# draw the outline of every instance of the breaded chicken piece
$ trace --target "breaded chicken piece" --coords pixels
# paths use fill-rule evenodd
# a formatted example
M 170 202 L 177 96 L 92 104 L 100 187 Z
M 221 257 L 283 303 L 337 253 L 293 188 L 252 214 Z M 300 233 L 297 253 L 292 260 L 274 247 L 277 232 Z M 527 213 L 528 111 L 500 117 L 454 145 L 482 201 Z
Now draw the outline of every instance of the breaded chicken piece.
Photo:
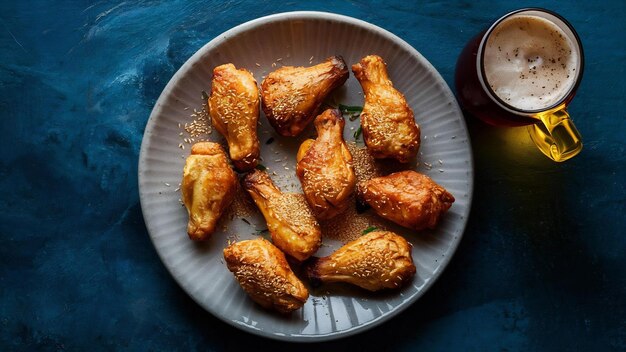
M 276 310 L 283 313 L 288 313 L 302 307 L 308 298 L 308 291 L 301 281 L 295 276 L 282 252 L 268 241 L 262 238 L 237 242 L 224 249 L 223 253 L 228 268 L 234 275 L 241 286 L 252 299 L 263 307 Z
M 360 62 L 352 66 L 352 70 L 361 85 L 365 95 L 365 103 L 360 117 L 363 137 L 367 147 L 375 158 L 392 158 L 404 163 L 408 162 L 417 154 L 420 144 L 420 130 L 415 121 L 413 112 L 408 105 L 404 95 L 394 88 L 392 83 L 388 76 L 385 63 L 381 57 L 374 55 L 363 57 Z
M 357 191 L 357 201 L 370 206 L 380 216 L 410 229 L 419 230 L 427 228 L 434 229 L 442 216 L 451 206 L 455 199 L 450 193 L 427 176 L 414 171 L 401 171 L 386 176 L 373 178 L 358 184 Z
M 244 69 L 238 69 L 231 63 L 218 66 L 213 70 L 213 76 L 211 92 L 208 103 L 212 124 L 219 133 L 223 135 L 228 144 L 230 157 L 236 169 L 240 171 L 246 171 L 257 167 L 260 151 L 257 133 L 257 126 L 259 115 L 259 93 L 256 82 L 251 73 Z
M 343 138 L 343 131 L 345 123 L 341 114 L 338 110 L 328 109 L 315 119 L 315 125 L 318 135 L 316 140 L 309 139 L 303 142 L 297 154 L 297 164 L 296 173 L 300 181 L 307 201 L 316 217 L 322 220 L 329 219 L 343 212 L 349 206 L 348 202 L 356 184 L 356 179 L 352 164 L 352 157 Z
M 244 187 L 262 213 L 266 221 L 273 243 L 284 252 L 299 261 L 307 259 L 317 251 L 321 244 L 321 231 L 318 223 L 302 196 L 298 194 L 283 193 L 275 186 L 267 173 L 255 169 L 244 178 Z
M 296 136 L 301 133 L 317 114 L 321 105 L 328 95 L 336 88 L 342 85 L 347 79 L 349 75 L 347 65 L 340 56 L 332 56 L 316 66 L 302 67 L 284 66 L 270 73 L 263 81 L 261 87 L 262 105 L 269 122 L 281 136 Z
M 312 285 L 331 282 L 346 282 L 371 291 L 376 291 L 384 289 L 394 289 L 400 287 L 411 279 L 416 272 L 416 268 L 413 263 L 410 244 L 402 237 L 392 232 L 382 231 L 376 231 L 365 235 L 343 246 L 329 256 L 321 258 L 312 258 L 307 266 L 307 275 L 311 281 Z
M 191 154 L 187 157 L 183 172 L 183 177 L 181 185 L 182 199 L 189 215 L 187 230 L 189 237 L 194 240 L 206 240 L 214 231 L 217 222 L 225 210 L 232 202 L 237 185 L 237 177 L 228 163 L 226 155 L 219 144 L 210 142 L 202 142 L 192 145 Z

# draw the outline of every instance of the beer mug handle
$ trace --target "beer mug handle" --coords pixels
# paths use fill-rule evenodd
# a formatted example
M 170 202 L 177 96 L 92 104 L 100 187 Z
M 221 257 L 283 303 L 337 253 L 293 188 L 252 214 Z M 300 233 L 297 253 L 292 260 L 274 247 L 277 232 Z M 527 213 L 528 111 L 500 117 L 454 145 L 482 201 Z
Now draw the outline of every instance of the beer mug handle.
M 542 121 L 528 127 L 528 131 L 532 140 L 541 151 L 549 158 L 557 162 L 562 162 L 571 158 L 578 154 L 582 149 L 582 139 L 565 108 L 541 113 L 535 116 Z

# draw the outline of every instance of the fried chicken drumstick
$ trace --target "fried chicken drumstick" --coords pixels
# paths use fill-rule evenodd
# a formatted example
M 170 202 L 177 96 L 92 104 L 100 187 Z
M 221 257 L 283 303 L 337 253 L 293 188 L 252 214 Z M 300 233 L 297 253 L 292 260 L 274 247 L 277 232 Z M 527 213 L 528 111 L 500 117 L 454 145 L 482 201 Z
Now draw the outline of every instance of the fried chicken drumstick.
M 360 117 L 363 137 L 367 147 L 375 158 L 392 158 L 404 163 L 408 162 L 417 154 L 420 144 L 420 129 L 415 121 L 413 112 L 408 105 L 404 95 L 394 88 L 392 83 L 388 76 L 386 65 L 381 57 L 374 55 L 363 57 L 360 62 L 352 66 L 352 70 L 361 85 L 365 95 L 365 103 Z
M 251 73 L 244 69 L 238 69 L 232 64 L 224 64 L 215 68 L 213 72 L 212 88 L 208 103 L 212 124 L 219 133 L 223 135 L 228 144 L 230 157 L 236 169 L 240 171 L 252 170 L 258 163 L 260 151 L 257 133 L 257 126 L 259 115 L 259 93 L 256 82 Z
M 347 65 L 339 55 L 328 58 L 320 64 L 308 67 L 302 67 L 284 66 L 270 73 L 263 81 L 261 86 L 262 106 L 269 122 L 281 136 L 298 136 L 317 114 L 326 97 L 336 88 L 342 85 L 347 79 L 349 75 Z
M 182 200 L 189 214 L 189 219 L 187 230 L 189 237 L 194 240 L 206 240 L 214 231 L 217 222 L 225 210 L 232 202 L 237 185 L 237 178 L 230 166 L 224 151 L 219 144 L 210 142 L 201 142 L 192 145 L 191 154 L 187 157 L 183 172 L 183 178 L 181 184 Z
M 449 209 L 455 200 L 454 196 L 427 176 L 414 171 L 401 171 L 382 177 L 378 177 L 359 183 L 357 190 L 357 201 L 363 205 L 368 204 L 380 216 L 410 229 L 419 230 L 427 228 L 434 229 L 444 213 Z
M 321 244 L 321 231 L 315 218 L 304 200 L 296 194 L 282 193 L 274 184 L 267 173 L 256 170 L 245 176 L 244 186 L 265 218 L 273 243 L 284 252 L 299 261 L 305 260 L 317 251 Z
M 265 308 L 274 309 L 283 313 L 288 313 L 302 307 L 308 298 L 308 291 L 301 281 L 295 276 L 282 252 L 268 241 L 262 238 L 237 242 L 224 249 L 223 254 L 228 268 L 234 275 L 242 287 L 253 300 Z
M 411 246 L 404 238 L 391 232 L 383 231 L 376 231 L 365 235 L 343 246 L 329 256 L 321 258 L 313 258 L 309 263 L 306 269 L 307 275 L 313 286 L 329 282 L 346 282 L 360 287 L 370 291 L 378 291 L 384 289 L 394 289 L 400 287 L 411 279 L 416 271 L 411 254 Z
M 352 164 L 352 157 L 343 138 L 343 131 L 345 123 L 341 114 L 338 110 L 328 109 L 315 119 L 315 125 L 318 135 L 315 140 L 310 139 L 303 142 L 297 153 L 297 163 L 296 174 L 300 180 L 305 197 L 316 217 L 322 220 L 329 219 L 341 213 L 348 207 L 350 196 L 355 189 L 356 179 Z

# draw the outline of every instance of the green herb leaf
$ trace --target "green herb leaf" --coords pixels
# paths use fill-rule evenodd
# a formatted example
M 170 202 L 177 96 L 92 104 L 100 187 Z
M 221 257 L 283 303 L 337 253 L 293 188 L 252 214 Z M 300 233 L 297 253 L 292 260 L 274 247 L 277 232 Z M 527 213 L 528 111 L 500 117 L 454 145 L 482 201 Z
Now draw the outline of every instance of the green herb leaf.
M 363 107 L 361 106 L 350 106 L 342 104 L 339 104 L 338 107 L 342 114 L 351 114 L 360 113 L 363 111 Z
M 265 144 L 268 145 L 274 142 L 275 141 L 274 137 L 270 137 L 266 142 Z
M 348 114 L 350 119 L 348 120 L 353 121 L 360 117 L 360 115 L 363 111 L 363 107 L 359 106 L 351 106 L 340 104 L 339 104 L 338 108 L 343 115 Z
M 367 234 L 376 230 L 378 229 L 376 228 L 378 227 L 370 226 L 362 232 L 363 235 Z
M 264 165 L 260 164 L 259 163 L 256 167 L 256 169 L 260 170 L 261 171 L 265 171 L 267 169 Z
M 202 99 L 204 100 L 208 100 L 209 97 L 206 91 L 202 90 Z
M 355 131 L 353 136 L 354 136 L 355 141 L 358 140 L 361 135 L 362 131 L 362 127 L 360 125 L 359 128 Z
M 262 237 L 268 240 L 270 240 L 269 230 L 267 229 L 263 229 L 259 231 L 258 230 L 257 235 Z

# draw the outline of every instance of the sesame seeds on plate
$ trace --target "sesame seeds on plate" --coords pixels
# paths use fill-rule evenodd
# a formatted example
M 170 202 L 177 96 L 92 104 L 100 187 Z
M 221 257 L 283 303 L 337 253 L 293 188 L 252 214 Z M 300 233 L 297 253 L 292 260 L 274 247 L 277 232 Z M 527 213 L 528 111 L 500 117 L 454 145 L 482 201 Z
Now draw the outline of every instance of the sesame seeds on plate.
M 193 109 L 193 113 L 189 116 L 193 118 L 192 122 L 186 123 L 183 125 L 179 124 L 189 136 L 189 138 L 183 138 L 183 141 L 189 144 L 198 141 L 203 141 L 208 140 L 208 135 L 212 133 L 211 120 L 208 111 L 206 103 L 202 105 L 201 110 Z

